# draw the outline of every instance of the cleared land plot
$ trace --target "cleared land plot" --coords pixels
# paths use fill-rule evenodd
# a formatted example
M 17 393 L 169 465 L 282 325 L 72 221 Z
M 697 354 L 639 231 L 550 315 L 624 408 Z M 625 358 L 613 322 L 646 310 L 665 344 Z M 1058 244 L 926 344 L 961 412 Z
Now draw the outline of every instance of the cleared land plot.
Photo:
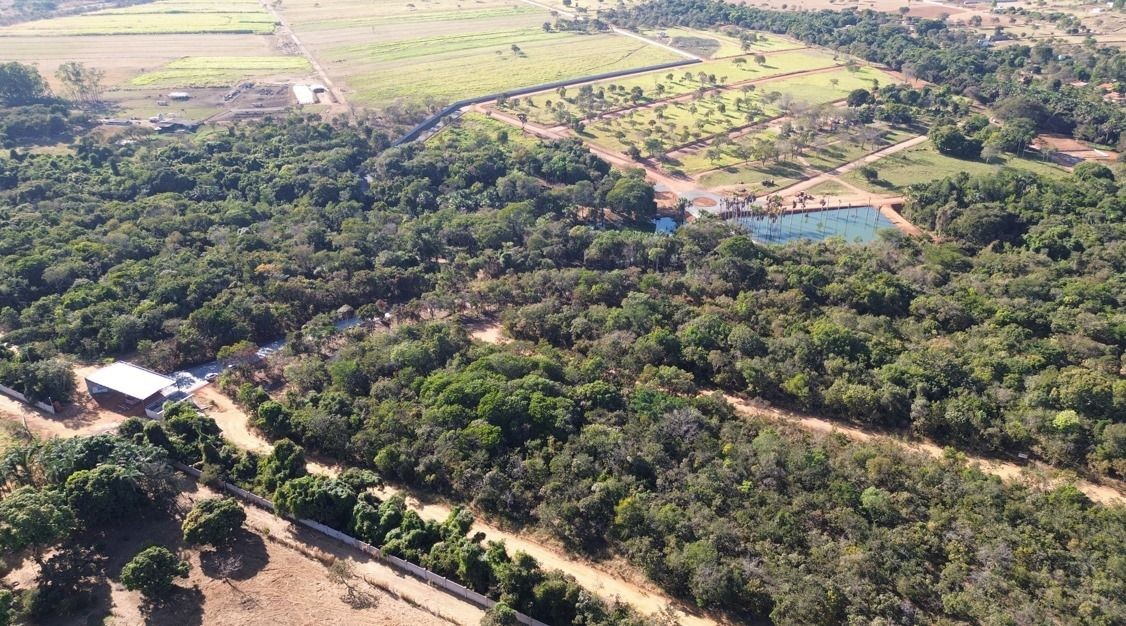
M 446 126 L 436 140 L 451 148 L 466 147 L 475 147 L 483 142 L 500 141 L 532 148 L 538 144 L 539 140 L 523 133 L 504 122 L 486 116 L 480 113 L 470 111 L 465 113 L 454 123 Z
M 240 33 L 265 34 L 274 31 L 274 19 L 257 2 L 237 1 L 225 5 L 205 0 L 198 2 L 174 0 L 167 3 L 161 2 L 17 24 L 0 29 L 0 36 L 15 35 L 48 36 L 73 35 L 113 35 L 191 33 Z
M 132 79 L 129 85 L 141 87 L 204 87 L 231 86 L 246 78 L 284 74 L 290 75 L 310 71 L 310 65 L 305 58 L 297 56 L 275 56 L 273 57 L 186 57 L 172 61 L 159 70 L 143 74 Z
M 125 83 L 139 74 L 158 70 L 164 65 L 184 56 L 185 52 L 206 51 L 208 55 L 225 56 L 265 57 L 274 54 L 269 37 L 249 35 L 189 34 L 167 35 L 20 37 L 0 37 L 0 58 L 8 59 L 37 65 L 41 74 L 57 89 L 59 85 L 54 82 L 54 72 L 60 64 L 77 59 L 106 73 L 105 84 L 111 86 Z
M 804 45 L 773 34 L 753 32 L 755 39 L 746 51 L 743 50 L 741 41 L 734 36 L 710 31 L 676 27 L 648 30 L 643 32 L 647 36 L 687 52 L 711 59 L 738 56 L 749 53 L 766 52 L 805 47 Z
M 385 104 L 397 99 L 449 101 L 591 74 L 633 68 L 682 59 L 676 53 L 632 38 L 608 33 L 589 35 L 571 32 L 544 31 L 543 24 L 553 22 L 548 9 L 512 0 L 421 0 L 399 3 L 346 0 L 322 4 L 314 0 L 289 0 L 279 7 L 297 36 L 354 101 L 365 104 Z
M 851 90 L 872 86 L 872 81 L 897 82 L 894 77 L 875 69 L 865 67 L 854 71 L 844 69 L 787 78 L 758 85 L 755 90 L 733 89 L 710 93 L 698 98 L 680 100 L 632 110 L 622 115 L 594 121 L 587 125 L 584 134 L 592 143 L 611 150 L 625 151 L 631 145 L 639 148 L 653 138 L 660 140 L 665 150 L 730 134 L 736 130 L 787 113 L 793 113 L 805 107 L 823 105 L 841 99 Z M 687 155 L 688 160 L 679 169 L 691 174 L 745 160 L 735 156 L 738 146 L 752 137 L 736 141 L 710 166 L 704 166 L 703 149 L 696 155 Z M 824 169 L 836 167 L 836 163 Z
M 965 171 L 973 175 L 987 174 L 996 171 L 1005 166 L 1023 169 L 1050 176 L 1065 176 L 1067 171 L 1055 165 L 1041 161 L 1017 158 L 1009 155 L 1000 163 L 990 163 L 952 158 L 938 153 L 929 141 L 920 145 L 889 156 L 876 162 L 873 166 L 879 173 L 879 180 L 871 184 L 855 171 L 842 176 L 846 181 L 859 187 L 875 192 L 900 191 L 913 184 L 933 181 Z
M 760 65 L 747 57 L 712 61 L 666 70 L 590 83 L 596 99 L 589 108 L 597 112 L 615 111 L 632 106 L 643 105 L 693 93 L 699 90 L 751 82 L 791 73 L 829 68 L 836 64 L 831 55 L 811 50 L 797 50 L 768 55 L 765 63 Z M 555 112 L 562 106 L 563 112 L 580 116 L 583 112 L 575 99 L 578 88 L 570 88 L 571 96 L 560 105 L 560 99 L 556 93 L 536 95 L 521 99 L 530 106 L 526 112 L 531 122 L 548 125 L 557 124 L 564 115 Z M 549 99 L 555 106 L 552 110 L 545 106 Z
M 787 78 L 761 86 L 761 90 L 778 92 L 786 95 L 794 101 L 816 104 L 844 99 L 854 89 L 868 89 L 873 87 L 874 81 L 881 85 L 903 82 L 885 72 L 875 68 L 865 66 L 851 70 L 843 68 L 835 71 L 809 74 Z
M 714 188 L 739 185 L 756 186 L 771 178 L 778 187 L 799 181 L 854 161 L 882 148 L 904 141 L 917 134 L 916 130 L 894 127 L 880 127 L 879 137 L 861 139 L 858 133 L 844 132 L 817 136 L 811 146 L 798 155 L 791 154 L 785 139 L 779 139 L 774 132 L 743 137 L 724 147 L 722 158 L 715 162 L 707 158 L 704 152 L 696 153 L 692 159 L 682 159 L 684 168 L 698 172 L 708 167 L 699 178 L 701 185 Z M 754 151 L 749 149 L 753 143 L 764 139 L 774 141 L 783 154 L 778 158 L 765 163 L 760 159 L 750 160 L 745 158 Z
M 631 38 L 611 34 L 585 35 L 569 33 L 550 33 L 531 28 L 513 31 L 492 31 L 442 39 L 424 38 L 407 42 L 393 42 L 335 48 L 325 51 L 330 72 L 339 74 L 361 102 L 374 103 L 391 101 L 395 98 L 453 100 L 587 75 L 672 61 L 677 58 L 673 53 Z

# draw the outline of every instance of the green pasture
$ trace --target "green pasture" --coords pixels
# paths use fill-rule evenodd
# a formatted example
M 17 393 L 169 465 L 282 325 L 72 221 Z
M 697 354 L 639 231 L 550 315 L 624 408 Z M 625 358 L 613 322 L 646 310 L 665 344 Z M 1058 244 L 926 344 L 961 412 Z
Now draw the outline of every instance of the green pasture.
M 241 33 L 268 34 L 274 31 L 274 19 L 259 4 L 235 3 L 226 6 L 211 2 L 194 3 L 176 0 L 166 4 L 161 2 L 28 22 L 0 28 L 0 35 L 48 36 L 113 35 L 198 33 Z
M 597 120 L 587 124 L 583 134 L 593 143 L 610 149 L 622 151 L 631 144 L 642 148 L 647 137 L 660 138 L 667 149 L 720 134 L 726 134 L 737 128 L 760 122 L 780 114 L 779 108 L 763 101 L 759 93 L 734 90 L 708 94 L 704 98 L 660 104 L 652 107 L 636 109 L 614 117 Z
M 906 150 L 888 156 L 871 165 L 878 171 L 878 180 L 871 184 L 855 170 L 844 175 L 844 179 L 857 186 L 874 192 L 903 191 L 910 185 L 941 179 L 965 171 L 972 175 L 990 174 L 1005 166 L 1022 169 L 1049 176 L 1064 176 L 1068 172 L 1059 166 L 1039 160 L 1025 159 L 1007 155 L 998 163 L 958 159 L 938 153 L 929 141 Z
M 293 73 L 309 71 L 311 67 L 305 57 L 291 56 L 279 56 L 277 57 L 186 57 L 170 62 L 160 69 L 137 76 L 130 81 L 130 85 L 136 87 L 212 87 L 231 86 L 247 78 L 255 76 L 265 76 L 282 73 Z
M 483 142 L 495 142 L 501 137 L 507 137 L 507 143 L 530 147 L 534 147 L 539 141 L 535 138 L 525 134 L 519 129 L 508 124 L 488 117 L 483 114 L 471 111 L 465 113 L 453 123 L 442 129 L 435 139 L 444 145 L 468 148 L 474 147 Z
M 893 76 L 881 70 L 871 67 L 863 66 L 853 70 L 843 68 L 836 70 L 809 74 L 787 78 L 761 85 L 761 89 L 786 94 L 795 101 L 817 104 L 845 99 L 855 89 L 872 89 L 875 80 L 880 86 L 901 82 Z
M 764 65 L 756 64 L 751 57 L 741 57 L 742 63 L 732 58 L 693 64 L 666 70 L 635 75 L 591 83 L 592 88 L 604 96 L 600 103 L 604 112 L 619 110 L 637 104 L 646 104 L 690 94 L 704 88 L 750 82 L 784 74 L 832 67 L 835 63 L 829 55 L 807 50 L 798 50 L 768 55 Z M 530 105 L 525 112 L 534 123 L 551 125 L 557 123 L 554 113 L 542 105 L 549 100 L 558 105 L 559 97 L 555 92 L 530 96 L 522 99 Z M 565 103 L 566 109 L 576 115 L 582 113 L 576 105 Z M 634 102 L 632 94 L 634 88 L 641 88 L 641 98 Z M 757 86 L 761 90 L 776 89 L 771 82 Z M 573 87 L 568 90 L 573 98 L 579 87 Z
M 625 36 L 606 34 L 547 33 L 537 28 L 502 33 L 490 32 L 447 38 L 426 38 L 404 45 L 400 42 L 381 42 L 326 50 L 330 67 L 338 67 L 357 101 L 365 103 L 388 102 L 396 98 L 452 100 L 597 73 L 666 62 L 678 58 L 674 53 Z
M 710 187 L 744 184 L 756 185 L 772 177 L 779 186 L 807 178 L 857 160 L 880 149 L 906 140 L 916 135 L 915 130 L 895 127 L 883 127 L 878 137 L 861 139 L 859 134 L 846 132 L 817 134 L 810 145 L 799 155 L 793 156 L 787 151 L 777 159 L 765 163 L 760 160 L 749 160 L 738 154 L 740 146 L 745 148 L 756 140 L 765 139 L 778 142 L 779 147 L 785 149 L 785 140 L 778 137 L 775 129 L 748 135 L 734 140 L 722 148 L 722 157 L 713 161 L 705 150 L 674 156 L 680 170 L 698 175 L 701 184 Z

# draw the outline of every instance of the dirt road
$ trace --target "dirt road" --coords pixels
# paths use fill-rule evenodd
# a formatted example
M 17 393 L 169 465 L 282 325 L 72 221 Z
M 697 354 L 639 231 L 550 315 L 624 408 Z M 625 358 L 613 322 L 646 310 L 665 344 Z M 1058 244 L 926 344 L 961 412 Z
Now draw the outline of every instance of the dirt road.
M 717 624 L 716 620 L 692 613 L 690 608 L 657 590 L 655 586 L 640 579 L 628 580 L 604 568 L 566 555 L 564 551 L 550 546 L 524 533 L 508 531 L 478 519 L 469 532 L 482 532 L 487 540 L 504 541 L 510 550 L 523 550 L 548 569 L 558 569 L 574 577 L 583 587 L 607 600 L 617 597 L 644 614 L 653 614 L 671 606 L 680 617 L 680 622 L 686 626 L 707 626 Z M 247 417 L 235 404 L 211 385 L 196 392 L 197 396 L 210 403 L 206 413 L 216 420 L 225 438 L 239 446 L 259 452 L 268 452 L 272 447 L 270 443 L 247 426 Z M 427 499 L 396 486 L 385 486 L 377 492 L 383 499 L 399 494 L 405 497 L 409 506 L 425 519 L 437 521 L 446 520 L 452 508 L 448 503 Z M 307 465 L 311 473 L 329 476 L 338 474 L 341 468 L 310 460 Z M 481 336 L 503 342 L 503 336 L 499 326 L 485 326 Z
M 334 112 L 352 115 L 352 111 L 343 95 L 342 91 L 338 89 L 315 56 L 306 47 L 277 7 L 281 5 L 280 1 L 275 3 L 268 0 L 261 0 L 262 5 L 274 18 L 278 25 L 275 35 L 279 37 L 288 36 L 302 56 L 308 61 L 324 85 L 332 95 L 334 103 L 328 108 Z
M 830 181 L 836 181 L 839 176 L 896 153 L 924 143 L 929 139 L 924 134 L 873 152 L 860 158 L 827 171 L 820 174 L 779 189 L 774 192 L 779 195 L 789 196 L 809 189 L 819 184 Z
M 842 424 L 838 422 L 770 407 L 755 406 L 743 398 L 729 394 L 723 395 L 739 414 L 768 418 L 795 425 L 807 431 L 827 434 L 838 433 L 856 441 L 880 441 L 891 442 L 908 450 L 937 459 L 945 458 L 945 449 L 928 440 L 906 440 L 889 434 Z M 977 466 L 984 472 L 995 475 L 1006 481 L 1017 481 L 1036 486 L 1050 488 L 1065 482 L 1071 482 L 1092 500 L 1104 504 L 1126 504 L 1126 490 L 1122 485 L 1100 484 L 1080 479 L 1066 479 L 1060 476 L 1058 470 L 1040 465 L 1023 466 L 1013 463 L 962 453 L 969 463 Z

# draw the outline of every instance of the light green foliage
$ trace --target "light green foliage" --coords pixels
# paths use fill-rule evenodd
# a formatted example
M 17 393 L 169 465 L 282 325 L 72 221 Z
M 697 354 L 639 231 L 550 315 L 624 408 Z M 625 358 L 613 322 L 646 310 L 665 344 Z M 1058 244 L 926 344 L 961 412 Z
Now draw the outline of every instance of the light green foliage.
M 66 538 L 76 526 L 75 517 L 62 495 L 54 491 L 40 490 L 27 486 L 18 489 L 0 501 L 0 547 L 6 553 L 13 554 L 29 548 L 39 552 Z

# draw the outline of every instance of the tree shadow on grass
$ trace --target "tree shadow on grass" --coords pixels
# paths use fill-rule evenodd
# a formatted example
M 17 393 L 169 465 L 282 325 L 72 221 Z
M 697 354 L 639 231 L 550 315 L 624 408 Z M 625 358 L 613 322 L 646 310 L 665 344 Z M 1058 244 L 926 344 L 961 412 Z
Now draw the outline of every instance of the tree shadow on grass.
M 198 587 L 187 588 L 176 586 L 168 597 L 156 602 L 146 601 L 141 609 L 148 626 L 200 626 L 203 622 L 203 613 L 204 595 Z
M 263 570 L 270 560 L 264 540 L 257 534 L 243 528 L 238 531 L 229 544 L 214 550 L 203 552 L 199 555 L 201 571 L 207 576 L 214 579 L 242 581 L 250 579 Z

